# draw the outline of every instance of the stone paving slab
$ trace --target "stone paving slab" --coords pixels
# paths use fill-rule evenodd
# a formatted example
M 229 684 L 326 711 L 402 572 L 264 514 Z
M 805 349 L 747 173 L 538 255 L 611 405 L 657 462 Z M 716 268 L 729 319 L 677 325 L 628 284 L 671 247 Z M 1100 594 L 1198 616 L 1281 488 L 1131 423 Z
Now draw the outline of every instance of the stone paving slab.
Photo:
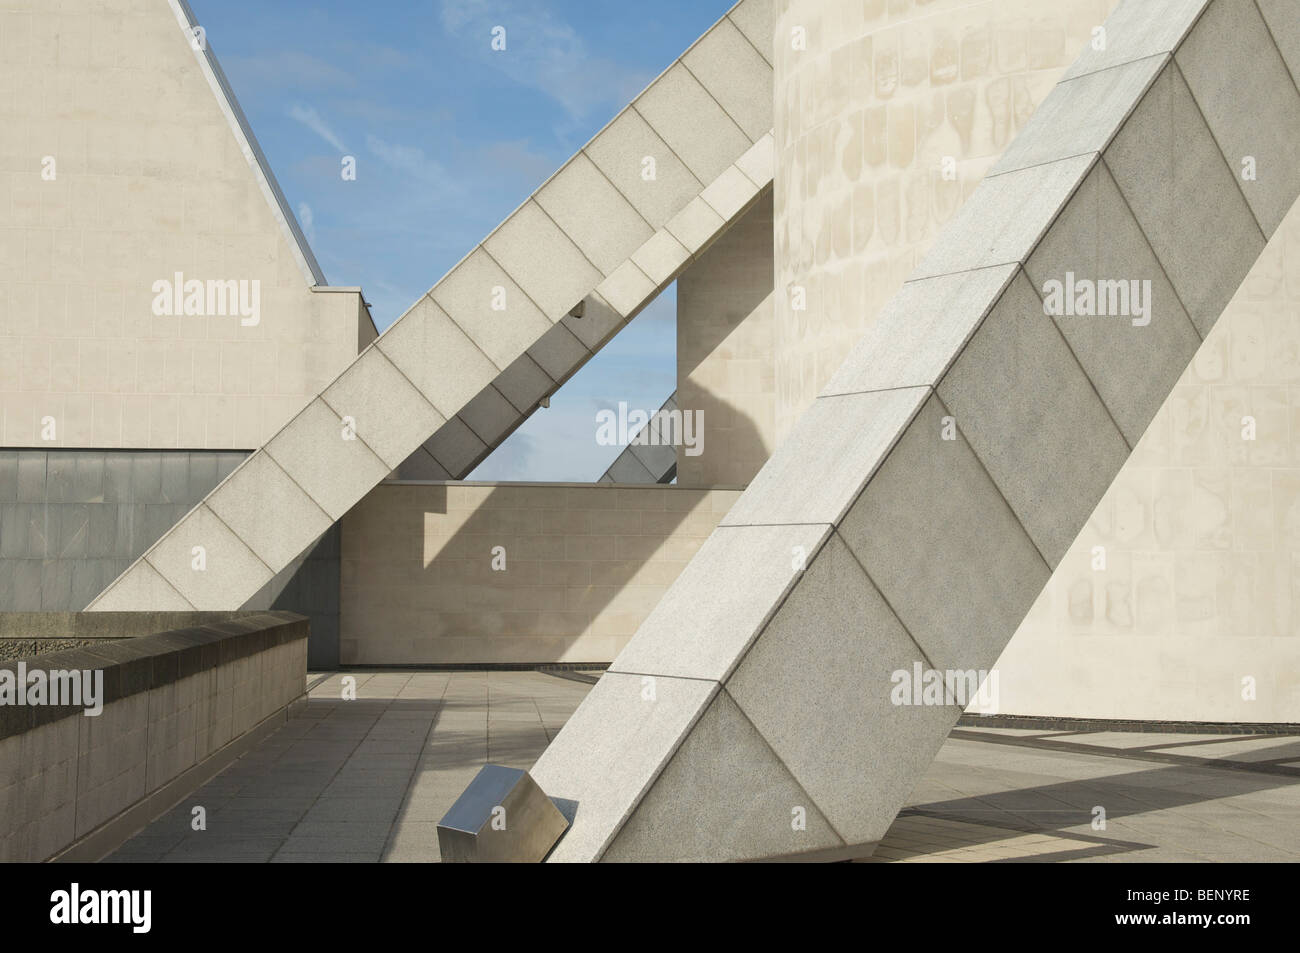
M 308 675 L 309 700 L 285 726 L 107 859 L 118 862 L 249 862 L 350 863 L 439 861 L 436 824 L 485 762 L 530 767 L 592 686 L 538 672 L 360 672 Z M 870 860 L 875 863 L 1300 861 L 1300 770 L 1291 776 L 1263 772 L 1281 758 L 1295 757 L 1300 738 L 1289 736 L 1221 736 L 962 728 L 949 738 Z M 207 830 L 192 830 L 193 807 L 207 810 Z M 342 700 L 345 675 L 355 679 L 357 701 Z M 1094 806 L 1106 809 L 1106 829 L 1093 829 Z

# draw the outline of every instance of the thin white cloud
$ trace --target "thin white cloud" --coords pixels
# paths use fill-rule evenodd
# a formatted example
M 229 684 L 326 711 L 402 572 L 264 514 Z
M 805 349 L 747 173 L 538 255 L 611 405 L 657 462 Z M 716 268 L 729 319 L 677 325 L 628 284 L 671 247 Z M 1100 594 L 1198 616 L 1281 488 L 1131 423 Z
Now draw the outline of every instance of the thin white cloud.
M 523 430 L 517 430 L 470 474 L 469 479 L 497 481 L 520 481 L 535 479 L 537 459 L 543 444 L 537 437 Z
M 368 150 L 392 170 L 409 177 L 425 185 L 445 189 L 449 181 L 445 168 L 437 161 L 427 156 L 422 148 L 387 142 L 372 134 L 367 134 L 366 141 Z
M 524 3 L 500 0 L 441 0 L 441 19 L 446 33 L 468 44 L 477 44 L 490 61 L 516 82 L 537 89 L 556 100 L 574 120 L 581 119 L 612 102 L 621 105 L 642 89 L 651 77 L 640 70 L 630 70 L 610 59 L 593 56 L 577 31 L 535 0 Z M 506 50 L 491 50 L 492 31 L 497 25 L 506 29 Z
M 305 235 L 310 243 L 314 243 L 315 239 L 314 228 L 314 215 L 311 206 L 305 202 L 300 202 L 297 207 L 297 217 Z
M 348 153 L 347 149 L 339 137 L 330 127 L 320 115 L 314 107 L 307 107 L 300 104 L 293 104 L 288 111 L 289 116 L 315 133 L 323 140 L 340 153 Z
M 350 72 L 316 56 L 296 50 L 285 49 L 272 52 L 222 57 L 231 75 L 239 75 L 242 83 L 263 93 L 273 90 L 295 90 L 307 93 L 318 93 L 328 90 L 354 89 L 357 85 L 355 76 Z

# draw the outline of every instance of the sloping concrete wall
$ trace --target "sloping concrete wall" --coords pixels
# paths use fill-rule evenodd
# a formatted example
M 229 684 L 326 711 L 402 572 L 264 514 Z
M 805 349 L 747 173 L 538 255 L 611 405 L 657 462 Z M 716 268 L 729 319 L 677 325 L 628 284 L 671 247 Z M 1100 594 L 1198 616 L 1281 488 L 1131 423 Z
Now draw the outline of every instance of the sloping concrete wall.
M 1294 20 L 1265 24 L 1256 5 L 1245 0 L 1122 2 L 1105 24 L 1112 43 L 1085 50 L 940 236 L 938 241 L 532 770 L 547 794 L 578 800 L 577 818 L 551 860 L 743 859 L 790 854 L 834 858 L 872 850 L 959 715 L 963 702 L 952 690 L 916 700 L 899 696 L 896 675 L 918 665 L 950 678 L 991 668 L 1164 399 L 1299 194 L 1300 46 Z M 1083 324 L 1053 313 L 1039 291 L 1071 272 L 1151 283 L 1144 324 L 1123 310 Z M 1238 159 L 1249 153 L 1274 172 L 1265 182 L 1237 181 Z
M 1113 718 L 1293 722 L 1299 717 L 1291 674 L 1300 664 L 1300 617 L 1289 515 L 1300 470 L 1290 412 L 1300 282 L 1293 277 L 1300 259 L 1300 208 L 1293 207 L 1054 574 L 997 664 L 998 710 L 1018 714 Z M 836 4 L 790 8 L 778 27 L 785 73 L 774 116 L 782 161 L 776 178 L 778 259 L 785 294 L 778 299 L 776 367 L 782 428 L 824 387 L 853 338 L 867 325 L 1027 120 L 1077 49 L 1094 42 L 1125 43 L 1126 37 L 1095 34 L 1113 2 L 940 2 L 928 4 Z M 797 26 L 807 30 L 807 49 L 797 55 L 790 42 Z M 792 307 L 795 287 L 806 291 L 806 311 Z M 853 90 L 819 82 L 848 74 Z M 1283 8 L 1265 2 L 1261 8 L 1275 24 Z M 1242 436 L 1247 416 L 1257 422 L 1252 440 Z M 944 159 L 954 160 L 955 180 L 944 178 Z M 1130 363 L 1125 373 L 1136 378 L 1147 370 Z M 1249 2 L 1241 8 L 1243 26 L 1251 24 Z M 1284 29 L 1272 28 L 1279 45 L 1288 42 Z M 847 135 L 861 124 L 864 141 Z
M 678 409 L 675 392 L 664 401 L 651 420 L 634 435 L 632 440 L 645 439 L 645 444 L 632 442 L 621 451 L 614 461 L 596 482 L 626 484 L 671 483 L 676 475 L 676 450 L 670 445 L 650 442 L 659 440 L 664 426 L 654 422 L 659 414 L 670 414 Z

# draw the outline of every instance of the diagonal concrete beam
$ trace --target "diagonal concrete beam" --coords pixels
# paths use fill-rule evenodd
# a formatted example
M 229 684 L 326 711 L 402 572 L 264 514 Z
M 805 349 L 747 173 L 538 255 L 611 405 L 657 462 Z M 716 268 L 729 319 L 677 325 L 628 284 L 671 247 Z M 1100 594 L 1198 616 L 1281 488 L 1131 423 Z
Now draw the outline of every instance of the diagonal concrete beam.
M 396 468 L 395 476 L 401 479 L 463 479 L 537 409 L 540 401 L 556 391 L 634 317 L 695 261 L 771 187 L 773 138 L 770 131 L 644 243 L 561 320 L 472 397 Z M 388 343 L 375 342 L 389 353 L 410 352 L 420 362 L 408 373 L 438 378 L 465 372 L 466 364 L 437 362 L 434 346 L 413 337 L 426 333 L 429 321 L 439 325 L 447 316 L 437 302 L 437 288 L 406 313 L 422 313 L 407 331 L 393 333 Z M 477 383 L 491 372 L 482 366 L 472 374 Z M 472 363 L 478 356 L 464 351 L 460 356 Z
M 631 484 L 670 483 L 676 474 L 676 449 L 674 445 L 655 442 L 640 444 L 634 442 L 627 445 L 597 482 Z M 650 421 L 633 436 L 634 440 L 645 433 L 651 441 L 657 441 L 660 431 L 659 414 L 670 414 L 678 409 L 675 391 L 665 401 L 652 417 Z
M 539 402 L 559 388 L 632 319 L 708 249 L 717 238 L 744 215 L 772 185 L 773 136 L 770 130 L 637 249 L 561 320 L 506 367 L 400 464 L 395 475 L 403 479 L 463 479 L 539 407 Z M 376 344 L 391 353 L 410 352 L 420 363 L 410 373 L 440 378 L 463 373 L 480 358 L 471 351 L 459 354 L 467 363 L 438 363 L 433 346 L 422 340 L 411 340 L 431 322 L 440 326 L 447 314 L 437 303 L 437 288 L 406 313 L 422 315 L 409 331 L 387 332 Z M 485 380 L 489 370 L 483 365 L 472 371 L 474 382 Z
M 919 705 L 896 693 L 915 669 L 980 673 L 990 669 L 1053 570 L 1300 190 L 1300 34 L 1292 5 L 1248 0 L 1124 0 L 1106 23 L 1107 50 L 1085 52 L 1051 93 L 894 299 L 534 767 L 533 776 L 549 795 L 578 801 L 576 820 L 551 860 L 735 860 L 791 855 L 828 858 L 867 854 L 882 837 L 961 712 L 960 701 L 941 692 Z M 1075 279 L 1149 282 L 1144 313 L 1084 317 L 1047 314 L 1055 285 Z M 1245 156 L 1255 157 L 1258 179 L 1242 179 Z
M 751 205 L 772 182 L 771 36 L 774 0 L 741 0 L 572 159 L 369 347 L 342 374 L 93 601 L 88 610 L 237 609 L 390 473 L 461 478 Z

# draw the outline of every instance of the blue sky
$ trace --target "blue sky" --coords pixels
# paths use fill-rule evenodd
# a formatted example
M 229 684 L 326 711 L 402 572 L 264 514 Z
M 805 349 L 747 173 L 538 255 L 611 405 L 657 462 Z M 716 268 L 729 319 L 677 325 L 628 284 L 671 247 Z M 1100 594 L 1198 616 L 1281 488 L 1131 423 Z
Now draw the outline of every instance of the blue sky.
M 659 0 L 649 5 L 621 0 L 316 0 L 189 0 L 331 285 L 362 285 L 381 332 L 728 9 L 732 0 Z M 654 410 L 675 387 L 674 297 L 670 288 L 470 476 L 474 479 L 593 480 L 618 451 L 595 445 L 595 411 L 624 402 Z M 339 173 L 343 154 L 356 156 L 357 180 L 345 182 Z M 506 27 L 506 52 L 491 50 L 491 30 L 496 24 Z

